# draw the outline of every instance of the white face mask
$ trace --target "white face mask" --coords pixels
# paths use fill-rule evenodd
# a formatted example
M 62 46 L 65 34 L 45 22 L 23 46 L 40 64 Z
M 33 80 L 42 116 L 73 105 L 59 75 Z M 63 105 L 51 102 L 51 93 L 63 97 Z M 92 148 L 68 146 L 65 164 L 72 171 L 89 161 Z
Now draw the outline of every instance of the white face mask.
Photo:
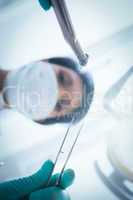
M 25 66 L 17 70 L 10 72 L 5 81 L 4 86 L 3 94 L 7 101 L 10 107 L 13 108 L 29 117 L 34 120 L 41 120 L 46 118 L 49 116 L 50 112 L 52 112 L 57 102 L 58 94 L 58 86 L 55 72 L 50 64 L 46 62 L 38 61 L 40 62 L 35 62 Z

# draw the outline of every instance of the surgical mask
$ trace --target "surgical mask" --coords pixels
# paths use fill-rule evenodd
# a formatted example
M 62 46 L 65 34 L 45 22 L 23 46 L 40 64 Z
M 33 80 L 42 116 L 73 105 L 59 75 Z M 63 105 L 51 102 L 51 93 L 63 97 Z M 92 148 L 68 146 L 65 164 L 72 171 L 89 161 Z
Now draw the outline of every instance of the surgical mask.
M 3 97 L 5 98 L 8 103 L 11 108 L 15 109 L 21 113 L 34 120 L 41 120 L 47 118 L 49 115 L 53 110 L 56 104 L 58 96 L 58 86 L 55 72 L 51 65 L 49 63 L 40 61 L 39 62 L 35 62 L 25 66 L 21 68 L 10 72 L 7 77 L 4 83 Z

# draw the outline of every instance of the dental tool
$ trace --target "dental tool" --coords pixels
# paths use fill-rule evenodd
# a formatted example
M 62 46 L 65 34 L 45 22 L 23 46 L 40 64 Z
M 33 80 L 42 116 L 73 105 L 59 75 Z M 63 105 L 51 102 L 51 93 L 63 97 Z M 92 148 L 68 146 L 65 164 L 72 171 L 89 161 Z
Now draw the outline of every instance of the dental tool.
M 71 19 L 66 5 L 65 0 L 51 0 L 52 5 L 54 9 L 56 16 L 61 28 L 63 34 L 66 41 L 71 47 L 76 55 L 81 65 L 85 66 L 88 62 L 88 54 L 84 53 L 84 52 L 76 36 Z
M 80 126 L 75 138 L 73 143 L 66 157 L 66 160 L 64 157 L 64 162 L 63 162 L 64 164 L 62 168 L 59 176 L 56 182 L 56 186 L 58 186 L 59 185 L 63 174 L 67 164 L 71 156 L 75 146 L 76 146 L 77 141 L 79 137 L 84 126 L 84 124 L 83 122 Z M 59 150 L 56 157 L 54 164 L 54 166 L 48 179 L 47 185 L 45 186 L 48 186 L 50 182 L 54 171 L 57 164 L 59 160 L 61 155 L 62 155 L 63 151 L 62 152 L 65 143 L 68 137 L 68 135 L 72 132 L 70 132 L 72 128 L 74 120 L 73 118 L 67 130 L 62 142 Z

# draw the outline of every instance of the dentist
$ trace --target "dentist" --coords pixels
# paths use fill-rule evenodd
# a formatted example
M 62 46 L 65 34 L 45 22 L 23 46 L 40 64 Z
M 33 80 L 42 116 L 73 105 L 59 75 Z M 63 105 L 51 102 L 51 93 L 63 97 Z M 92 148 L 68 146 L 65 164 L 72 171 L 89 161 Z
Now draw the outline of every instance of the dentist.
M 68 123 L 72 120 L 73 116 L 76 116 L 76 122 L 80 121 L 85 116 L 89 109 L 93 96 L 94 89 L 93 82 L 90 75 L 80 71 L 77 64 L 71 58 L 50 58 L 50 59 L 33 62 L 16 70 L 10 71 L 0 70 L 0 109 L 7 108 L 16 110 L 27 117 L 36 122 L 42 124 Z M 69 169 L 64 172 L 59 185 L 55 187 L 55 184 L 59 174 L 55 174 L 52 178 L 48 186 L 47 187 L 47 182 L 54 166 L 53 161 L 47 160 L 44 164 L 36 173 L 28 177 L 23 178 L 2 183 L 0 183 L 0 199 L 3 200 L 64 200 L 70 200 L 70 197 L 65 189 L 71 185 L 75 178 L 75 174 L 73 170 Z M 50 7 L 50 0 L 39 1 L 44 9 L 48 10 Z

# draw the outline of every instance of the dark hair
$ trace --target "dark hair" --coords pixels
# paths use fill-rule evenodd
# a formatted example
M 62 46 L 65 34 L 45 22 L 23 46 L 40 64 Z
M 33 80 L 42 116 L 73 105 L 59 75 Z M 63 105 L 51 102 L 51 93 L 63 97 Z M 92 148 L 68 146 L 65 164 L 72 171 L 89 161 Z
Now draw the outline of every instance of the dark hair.
M 44 120 L 39 121 L 39 123 L 47 125 L 49 124 L 60 123 L 70 123 L 74 116 L 74 122 L 76 123 L 80 121 L 87 113 L 90 107 L 90 105 L 92 101 L 94 94 L 94 87 L 93 80 L 89 72 L 83 72 L 80 68 L 79 64 L 72 59 L 67 57 L 55 57 L 53 58 L 49 58 L 47 61 L 52 64 L 56 64 L 72 70 L 76 73 L 78 74 L 81 79 L 83 83 L 83 90 L 82 105 L 81 105 L 70 113 L 66 115 L 60 117 L 48 118 Z

